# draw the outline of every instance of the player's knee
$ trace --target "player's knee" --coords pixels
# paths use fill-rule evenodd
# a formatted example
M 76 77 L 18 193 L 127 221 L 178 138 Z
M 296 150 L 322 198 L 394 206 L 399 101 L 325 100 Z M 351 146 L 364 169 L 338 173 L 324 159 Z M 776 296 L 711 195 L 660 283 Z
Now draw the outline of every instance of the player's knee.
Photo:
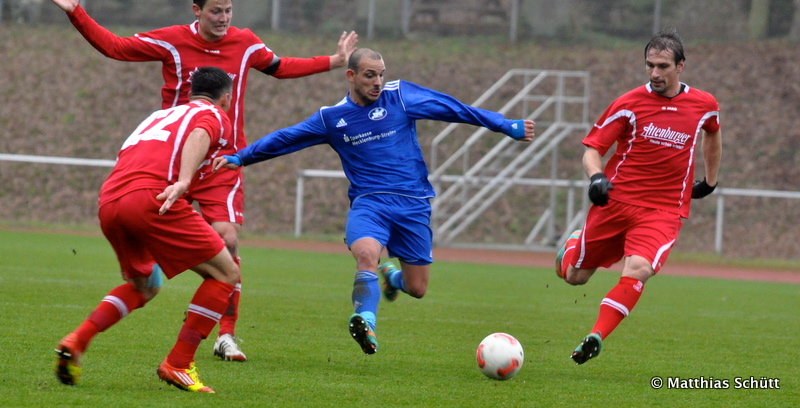
M 142 295 L 144 296 L 145 302 L 148 302 L 154 298 L 160 291 L 160 287 L 147 287 L 140 290 L 139 290 Z
M 412 278 L 405 281 L 405 289 L 407 294 L 415 298 L 419 299 L 425 296 L 427 292 L 428 283 L 426 279 L 416 279 Z
M 406 288 L 407 290 L 407 294 L 415 298 L 420 299 L 424 297 L 427 291 L 427 285 L 413 285 L 411 286 Z
M 240 281 L 240 270 L 237 264 L 233 264 L 233 266 L 229 267 L 224 270 L 222 275 L 220 279 L 221 281 L 234 286 Z
M 213 228 L 214 228 L 223 240 L 228 250 L 232 256 L 237 257 L 238 255 L 238 230 L 235 224 L 229 223 L 218 222 L 216 223 L 212 223 Z
M 571 285 L 575 286 L 579 286 L 584 284 L 587 282 L 586 281 L 568 277 L 565 281 L 566 282 Z
M 358 270 L 370 270 L 374 271 L 377 270 L 379 259 L 379 254 L 377 254 L 373 251 L 365 249 L 359 250 L 351 250 L 356 262 Z
M 126 281 L 133 285 L 136 291 L 140 293 L 144 298 L 147 303 L 156 296 L 160 292 L 160 288 L 163 282 L 162 271 L 158 264 L 154 264 L 153 269 L 150 275 L 146 277 L 140 276 L 133 278 L 126 278 Z
M 578 286 L 586 284 L 588 282 L 591 275 L 585 274 L 578 272 L 574 273 L 567 273 L 565 281 L 569 284 L 574 286 Z
M 160 286 L 152 286 L 147 284 L 147 280 L 136 280 L 130 281 L 136 290 L 141 294 L 146 302 L 148 302 L 154 298 L 160 291 Z
M 227 248 L 233 257 L 238 256 L 238 234 L 235 230 L 230 232 L 227 232 L 221 236 Z
M 641 269 L 632 271 L 624 271 L 622 275 L 623 277 L 627 277 L 635 279 L 644 283 L 655 274 L 652 269 L 643 268 L 645 269 Z
M 640 257 L 635 258 L 631 257 L 624 267 L 622 272 L 622 276 L 636 279 L 644 283 L 655 274 L 654 270 L 648 261 Z

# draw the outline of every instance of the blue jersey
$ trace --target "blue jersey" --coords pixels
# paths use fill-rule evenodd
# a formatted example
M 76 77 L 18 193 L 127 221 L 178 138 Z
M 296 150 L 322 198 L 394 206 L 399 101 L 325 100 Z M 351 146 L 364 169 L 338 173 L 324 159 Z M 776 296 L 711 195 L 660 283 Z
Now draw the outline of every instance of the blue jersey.
M 448 95 L 406 81 L 399 80 L 388 82 L 377 100 L 368 106 L 357 105 L 347 96 L 335 106 L 324 107 L 301 123 L 269 134 L 237 153 L 245 166 L 297 151 L 310 146 L 328 144 L 338 153 L 346 176 L 351 184 L 348 193 L 351 202 L 357 197 L 367 194 L 380 193 L 391 193 L 423 198 L 436 196 L 428 179 L 428 170 L 416 135 L 416 120 L 424 119 L 471 124 L 513 136 L 513 121 L 504 118 L 502 114 L 469 106 Z

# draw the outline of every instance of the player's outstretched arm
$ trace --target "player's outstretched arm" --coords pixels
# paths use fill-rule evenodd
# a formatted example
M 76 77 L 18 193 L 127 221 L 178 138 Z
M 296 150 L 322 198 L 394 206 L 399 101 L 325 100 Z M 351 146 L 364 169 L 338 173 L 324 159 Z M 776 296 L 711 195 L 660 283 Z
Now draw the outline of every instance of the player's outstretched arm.
M 343 32 L 339 39 L 336 54 L 330 55 L 330 68 L 331 70 L 343 67 L 346 65 L 351 53 L 356 49 L 356 45 L 358 41 L 358 36 L 354 30 L 349 33 Z
M 54 3 L 64 11 L 68 13 L 69 13 L 75 10 L 79 4 L 79 0 L 52 0 L 53 2 Z
M 51 0 L 65 11 L 69 20 L 78 31 L 94 48 L 107 57 L 123 61 L 152 61 L 161 60 L 164 53 L 170 53 L 165 48 L 142 41 L 135 37 L 119 37 L 95 21 L 79 4 L 79 0 Z

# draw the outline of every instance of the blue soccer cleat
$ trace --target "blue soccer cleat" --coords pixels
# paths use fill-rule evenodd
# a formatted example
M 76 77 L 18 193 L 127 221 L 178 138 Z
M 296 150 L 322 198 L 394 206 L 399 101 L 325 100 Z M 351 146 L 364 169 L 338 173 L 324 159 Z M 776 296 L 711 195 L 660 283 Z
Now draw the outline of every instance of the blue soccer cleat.
M 400 291 L 389 283 L 388 276 L 398 269 L 390 262 L 385 262 L 378 266 L 378 271 L 383 278 L 383 282 L 381 286 L 383 294 L 386 300 L 391 302 L 397 300 Z

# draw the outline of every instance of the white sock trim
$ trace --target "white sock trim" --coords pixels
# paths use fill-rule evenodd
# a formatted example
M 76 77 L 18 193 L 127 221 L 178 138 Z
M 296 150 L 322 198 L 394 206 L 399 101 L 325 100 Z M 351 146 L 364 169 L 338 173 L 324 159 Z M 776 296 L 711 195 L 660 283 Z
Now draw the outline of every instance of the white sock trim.
M 601 303 L 601 305 L 606 305 L 613 308 L 617 310 L 625 316 L 627 317 L 629 314 L 629 309 L 620 303 L 613 300 L 609 298 L 604 298 Z

